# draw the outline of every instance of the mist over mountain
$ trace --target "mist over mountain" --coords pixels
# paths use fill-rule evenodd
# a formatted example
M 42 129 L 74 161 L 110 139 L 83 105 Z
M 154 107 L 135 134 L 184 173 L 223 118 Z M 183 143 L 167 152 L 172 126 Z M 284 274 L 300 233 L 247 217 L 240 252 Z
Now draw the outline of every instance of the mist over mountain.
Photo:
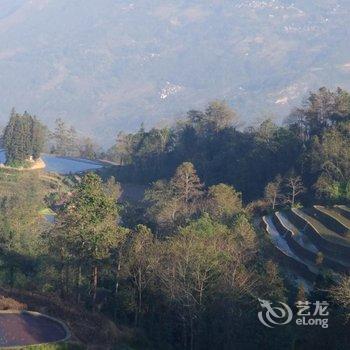
M 350 53 L 349 38 L 350 2 L 346 0 L 320 0 L 316 1 L 294 0 L 247 1 L 241 0 L 138 0 L 132 1 L 104 0 L 1 0 L 0 5 L 0 123 L 4 124 L 13 105 L 20 111 L 27 109 L 51 126 L 56 118 L 60 117 L 84 132 L 108 144 L 119 130 L 135 130 L 143 122 L 148 126 L 163 123 L 183 114 L 190 108 L 202 108 L 212 99 L 226 99 L 239 113 L 245 122 L 250 123 L 265 114 L 274 113 L 283 117 L 310 90 L 321 86 L 350 88 Z

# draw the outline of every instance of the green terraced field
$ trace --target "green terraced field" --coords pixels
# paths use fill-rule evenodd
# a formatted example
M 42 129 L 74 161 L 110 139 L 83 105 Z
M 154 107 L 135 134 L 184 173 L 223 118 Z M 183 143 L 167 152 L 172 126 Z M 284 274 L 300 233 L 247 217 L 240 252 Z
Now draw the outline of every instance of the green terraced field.
M 323 253 L 321 254 L 325 257 L 326 265 L 330 266 L 333 268 L 339 269 L 343 271 L 350 268 L 350 261 L 343 258 L 341 254 L 335 250 L 329 249 L 325 250 L 323 247 L 318 245 L 317 242 L 312 241 L 307 234 L 304 229 L 306 225 L 301 225 L 295 218 L 295 214 L 290 211 L 288 211 L 281 213 L 277 213 L 277 217 L 280 221 L 283 226 L 288 228 L 291 233 L 292 231 L 292 238 L 300 248 L 296 250 L 304 257 L 309 260 L 315 261 L 317 255 Z M 297 247 L 294 243 L 294 247 Z
M 328 241 L 350 249 L 350 238 L 346 238 L 341 236 L 334 231 L 330 229 L 320 222 L 317 218 L 317 214 L 315 209 L 302 209 L 304 210 L 297 209 L 292 210 L 302 218 L 314 228 L 324 239 Z
M 293 238 L 300 246 L 309 251 L 312 253 L 318 253 L 319 249 L 315 246 L 305 234 L 303 234 L 302 230 L 295 225 L 292 221 L 288 212 L 283 212 L 285 213 L 278 213 L 277 217 L 279 218 L 282 224 L 283 225 L 292 232 L 293 236 Z
M 304 266 L 310 271 L 317 274 L 318 268 L 320 272 L 325 269 L 333 272 L 334 278 L 340 273 L 350 274 L 350 255 L 347 250 L 350 246 L 350 233 L 348 228 L 349 220 L 346 216 L 341 214 L 347 209 L 335 207 L 329 208 L 318 206 L 313 208 L 293 209 L 290 211 L 277 212 L 271 216 L 265 217 L 264 220 L 267 225 L 267 231 L 273 244 L 288 257 L 287 262 L 291 259 Z M 317 262 L 319 255 L 321 260 Z
M 290 248 L 287 242 L 283 239 L 281 235 L 276 228 L 270 215 L 269 217 L 264 217 L 263 220 L 266 225 L 266 229 L 270 237 L 271 241 L 275 246 L 278 251 L 280 252 L 280 256 L 284 256 L 287 261 L 292 265 L 296 266 L 301 269 L 302 272 L 308 274 L 316 276 L 319 272 L 317 266 L 313 263 L 309 261 L 305 261 L 294 253 Z
M 330 208 L 319 206 L 315 206 L 316 209 L 323 212 L 324 213 L 329 216 L 334 218 L 336 220 L 347 229 L 346 237 L 350 237 L 350 219 L 349 219 L 342 215 L 341 214 L 336 208 Z
M 341 205 L 339 206 L 335 206 L 334 209 L 340 213 L 340 215 L 344 216 L 345 217 L 349 220 L 350 220 L 350 208 L 346 206 L 341 206 Z

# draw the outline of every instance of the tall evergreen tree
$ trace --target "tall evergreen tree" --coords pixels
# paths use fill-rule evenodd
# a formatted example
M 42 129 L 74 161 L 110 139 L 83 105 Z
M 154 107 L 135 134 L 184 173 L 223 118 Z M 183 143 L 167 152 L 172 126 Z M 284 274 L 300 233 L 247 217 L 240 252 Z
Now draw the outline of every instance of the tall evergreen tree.
M 26 112 L 23 115 L 19 114 L 13 109 L 8 123 L 4 130 L 3 141 L 7 156 L 7 164 L 19 163 L 23 163 L 31 157 L 35 160 L 39 158 L 44 146 L 46 135 L 46 130 L 43 124 L 35 117 Z
M 76 130 L 72 127 L 67 126 L 63 120 L 59 118 L 56 121 L 55 129 L 53 133 L 52 132 L 52 136 L 54 143 L 54 147 L 53 145 L 51 152 L 63 156 L 75 156 L 79 155 L 79 150 L 77 138 L 77 134 Z

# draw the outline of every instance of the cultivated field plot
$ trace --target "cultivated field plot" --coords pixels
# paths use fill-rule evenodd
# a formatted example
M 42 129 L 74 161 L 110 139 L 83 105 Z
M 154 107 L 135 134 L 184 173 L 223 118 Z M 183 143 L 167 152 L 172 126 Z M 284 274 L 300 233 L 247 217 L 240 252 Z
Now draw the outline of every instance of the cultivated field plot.
M 0 314 L 0 348 L 6 348 L 17 347 L 41 344 L 52 343 L 69 339 L 69 332 L 65 326 L 58 321 L 46 316 L 40 314 L 24 312 L 19 313 L 15 312 L 4 312 Z
M 323 266 L 344 272 L 350 269 L 350 263 L 349 259 L 344 259 L 337 249 L 337 246 L 323 245 L 319 245 L 319 240 L 311 241 L 304 223 L 299 222 L 296 218 L 299 218 L 291 211 L 287 211 L 285 212 L 277 212 L 276 216 L 283 227 L 287 229 L 290 233 L 290 236 L 286 238 L 293 251 L 300 257 L 307 261 L 316 262 L 319 256 L 323 256 Z
M 340 213 L 341 215 L 345 217 L 349 220 L 350 220 L 350 208 L 346 206 L 342 205 L 337 205 L 339 206 L 335 206 L 334 209 Z
M 314 208 L 306 209 L 295 209 L 288 211 L 278 212 L 270 216 L 264 217 L 264 221 L 267 227 L 267 231 L 272 242 L 279 252 L 283 252 L 288 258 L 288 262 L 292 258 L 295 262 L 303 264 L 308 270 L 314 274 L 318 274 L 323 270 L 330 270 L 335 273 L 350 273 L 350 263 L 348 258 L 344 257 L 344 251 L 350 247 L 350 233 L 348 227 L 349 219 L 343 213 L 349 208 L 345 207 L 337 207 L 327 208 L 320 206 L 315 206 Z
M 337 234 L 335 229 L 333 230 L 327 227 L 322 223 L 320 221 L 315 209 L 294 209 L 293 211 L 299 216 L 303 219 L 312 227 L 326 240 L 332 243 L 338 244 L 338 245 L 346 247 L 350 249 L 350 239 L 343 237 L 339 234 Z
M 288 215 L 290 213 L 277 213 L 276 215 L 278 219 L 279 219 L 281 223 L 286 229 L 290 230 L 292 234 L 292 238 L 302 247 L 312 253 L 318 253 L 319 251 L 317 248 L 310 240 L 305 234 L 303 234 L 299 228 L 293 224 Z
M 301 258 L 292 251 L 289 246 L 287 242 L 283 239 L 281 234 L 279 233 L 272 220 L 271 217 L 264 217 L 264 221 L 267 227 L 267 230 L 271 238 L 271 240 L 277 249 L 284 255 L 289 258 L 293 260 L 298 264 L 303 266 L 311 273 L 316 275 L 319 271 L 317 267 L 312 263 Z
M 342 213 L 341 211 L 337 210 L 337 208 L 328 208 L 320 206 L 315 206 L 316 209 L 333 218 L 336 220 L 347 229 L 346 236 L 346 237 L 350 237 L 350 219 L 346 218 Z

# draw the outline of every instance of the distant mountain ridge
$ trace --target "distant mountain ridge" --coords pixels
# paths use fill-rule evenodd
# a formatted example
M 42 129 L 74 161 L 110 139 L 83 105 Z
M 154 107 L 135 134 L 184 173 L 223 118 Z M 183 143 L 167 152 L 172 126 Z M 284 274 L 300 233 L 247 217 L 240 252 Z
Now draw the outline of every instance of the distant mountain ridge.
M 143 122 L 148 126 L 166 122 L 185 113 L 189 108 L 203 108 L 208 101 L 216 98 L 225 99 L 235 108 L 247 123 L 270 113 L 285 115 L 291 107 L 297 105 L 308 91 L 322 86 L 350 88 L 350 52 L 349 39 L 350 2 L 342 0 L 297 1 L 283 0 L 248 1 L 240 0 L 178 0 L 140 0 L 136 1 L 104 0 L 3 0 L 0 4 L 0 123 L 4 124 L 12 107 L 16 106 L 21 111 L 27 109 L 51 125 L 56 117 L 61 117 L 86 133 L 96 137 L 104 143 L 111 143 L 118 130 L 134 130 Z

